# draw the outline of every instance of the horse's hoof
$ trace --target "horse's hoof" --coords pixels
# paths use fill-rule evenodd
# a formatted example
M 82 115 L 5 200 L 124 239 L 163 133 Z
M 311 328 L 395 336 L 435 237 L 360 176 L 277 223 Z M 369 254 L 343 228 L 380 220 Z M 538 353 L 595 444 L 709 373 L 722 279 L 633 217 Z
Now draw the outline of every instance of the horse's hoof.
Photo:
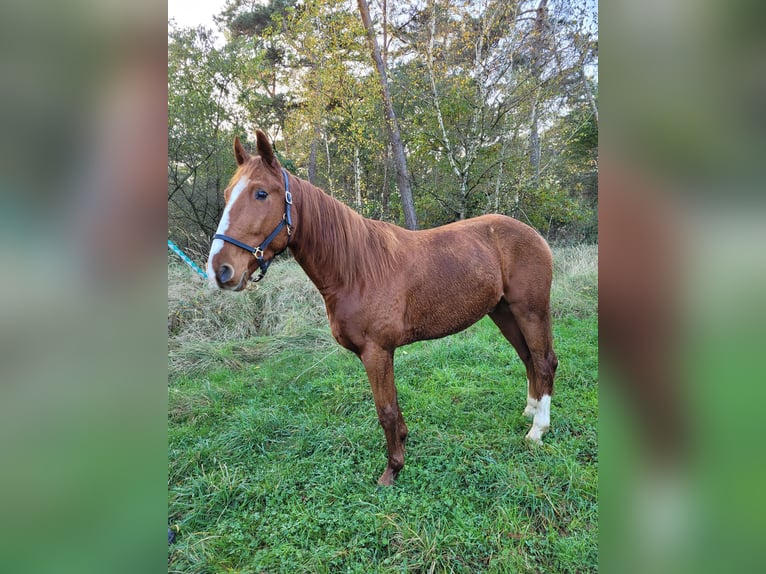
M 525 439 L 530 443 L 538 445 L 542 445 L 542 437 L 546 429 L 541 429 L 538 427 L 533 426 L 527 434 L 526 433 Z
M 530 418 L 534 418 L 537 409 L 528 405 L 527 405 L 522 414 L 525 417 Z
M 381 486 L 393 486 L 395 478 L 395 475 L 392 469 L 389 467 L 383 473 L 378 480 L 378 484 Z
M 543 444 L 541 438 L 533 437 L 528 434 L 525 436 L 525 440 L 530 444 L 538 445 L 542 445 Z

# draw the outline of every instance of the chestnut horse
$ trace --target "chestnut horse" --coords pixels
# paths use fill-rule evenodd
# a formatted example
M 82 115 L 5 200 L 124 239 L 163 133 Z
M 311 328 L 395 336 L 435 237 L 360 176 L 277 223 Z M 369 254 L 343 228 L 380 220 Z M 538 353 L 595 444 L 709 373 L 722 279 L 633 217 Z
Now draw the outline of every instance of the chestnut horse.
M 521 357 L 527 372 L 527 401 L 524 415 L 534 418 L 526 439 L 539 443 L 550 424 L 550 403 L 557 360 L 553 349 L 549 299 L 552 276 L 552 254 L 545 240 L 533 228 L 503 215 L 487 215 L 421 231 L 410 231 L 384 222 L 366 219 L 314 186 L 290 174 L 280 166 L 267 135 L 257 131 L 257 155 L 250 155 L 236 138 L 233 145 L 238 168 L 225 192 L 226 205 L 211 247 L 207 268 L 210 281 L 219 288 L 240 291 L 258 268 L 260 281 L 274 258 L 288 247 L 323 297 L 334 339 L 360 357 L 369 379 L 380 424 L 384 430 L 388 449 L 388 464 L 378 483 L 390 486 L 404 465 L 404 446 L 408 431 L 399 407 L 394 379 L 393 359 L 395 348 L 420 340 L 440 338 L 463 330 L 488 314 Z

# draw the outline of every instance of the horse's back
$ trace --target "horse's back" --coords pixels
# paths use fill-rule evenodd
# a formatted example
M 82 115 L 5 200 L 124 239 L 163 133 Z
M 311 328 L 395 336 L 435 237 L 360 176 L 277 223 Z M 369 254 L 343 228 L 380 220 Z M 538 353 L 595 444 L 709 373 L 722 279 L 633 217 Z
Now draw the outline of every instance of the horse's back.
M 501 214 L 489 214 L 447 225 L 443 229 L 447 230 L 454 225 L 454 237 L 464 237 L 466 243 L 473 242 L 479 246 L 477 253 L 484 253 L 483 264 L 483 271 L 491 269 L 502 283 L 502 295 L 507 301 L 523 300 L 547 307 L 552 280 L 553 260 L 551 249 L 545 239 L 532 227 L 516 219 Z
M 500 215 L 486 215 L 427 230 L 411 232 L 403 230 L 399 244 L 401 248 L 398 271 L 387 278 L 386 283 L 376 287 L 372 305 L 397 324 L 400 318 L 404 338 L 396 343 L 401 344 L 415 340 L 440 337 L 462 330 L 493 310 L 503 297 L 528 295 L 546 305 L 550 281 L 552 261 L 547 243 L 534 229 L 514 219 Z
M 415 241 L 428 248 L 434 248 L 438 251 L 446 250 L 463 259 L 472 253 L 476 255 L 490 251 L 497 256 L 500 266 L 507 269 L 504 274 L 510 273 L 512 267 L 520 265 L 548 268 L 552 271 L 552 253 L 545 239 L 532 227 L 516 219 L 500 214 L 489 214 L 459 221 L 421 232 L 415 232 L 415 236 L 422 235 L 423 241 Z M 495 260 L 491 256 L 486 263 L 490 264 Z

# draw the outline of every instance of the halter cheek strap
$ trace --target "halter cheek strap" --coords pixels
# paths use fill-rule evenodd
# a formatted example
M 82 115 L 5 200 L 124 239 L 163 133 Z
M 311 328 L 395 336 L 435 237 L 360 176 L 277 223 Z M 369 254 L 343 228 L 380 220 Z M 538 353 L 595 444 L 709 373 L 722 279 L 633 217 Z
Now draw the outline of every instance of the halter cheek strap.
M 291 215 L 292 200 L 292 196 L 289 190 L 289 185 L 288 176 L 286 170 L 282 168 L 285 190 L 285 211 L 283 218 L 277 226 L 264 240 L 259 246 L 253 247 L 236 239 L 226 235 L 218 233 L 214 234 L 214 239 L 220 239 L 243 249 L 253 254 L 258 261 L 260 273 L 253 281 L 258 282 L 264 277 L 271 262 L 285 250 L 283 249 L 277 253 L 269 260 L 265 260 L 263 256 L 265 251 L 270 244 L 282 230 L 286 226 L 288 237 L 288 244 L 294 228 Z

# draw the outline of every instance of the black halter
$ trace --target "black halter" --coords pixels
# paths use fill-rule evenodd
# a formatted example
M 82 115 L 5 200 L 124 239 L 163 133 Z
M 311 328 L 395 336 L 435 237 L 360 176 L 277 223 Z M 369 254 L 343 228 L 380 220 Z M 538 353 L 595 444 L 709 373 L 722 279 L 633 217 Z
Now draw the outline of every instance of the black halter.
M 218 233 L 214 234 L 214 239 L 220 239 L 237 246 L 253 254 L 258 261 L 260 272 L 259 276 L 252 280 L 256 282 L 260 281 L 265 275 L 267 270 L 273 259 L 284 251 L 284 249 L 274 255 L 272 259 L 266 261 L 263 257 L 265 250 L 281 231 L 285 227 L 287 228 L 288 238 L 288 244 L 294 228 L 291 216 L 292 197 L 289 188 L 288 176 L 286 170 L 282 168 L 285 190 L 285 200 L 286 204 L 283 218 L 277 226 L 258 247 L 253 247 L 226 235 Z

